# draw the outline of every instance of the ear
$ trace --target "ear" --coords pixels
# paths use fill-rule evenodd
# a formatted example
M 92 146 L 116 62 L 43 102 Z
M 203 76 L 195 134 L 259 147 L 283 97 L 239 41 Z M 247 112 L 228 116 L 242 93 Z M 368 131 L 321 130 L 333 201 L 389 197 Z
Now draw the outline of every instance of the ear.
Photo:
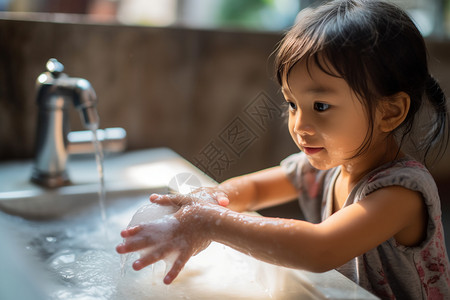
M 379 115 L 379 127 L 381 131 L 387 133 L 391 132 L 401 125 L 405 119 L 408 113 L 410 106 L 410 97 L 406 92 L 400 92 L 381 100 L 378 106 L 377 111 Z

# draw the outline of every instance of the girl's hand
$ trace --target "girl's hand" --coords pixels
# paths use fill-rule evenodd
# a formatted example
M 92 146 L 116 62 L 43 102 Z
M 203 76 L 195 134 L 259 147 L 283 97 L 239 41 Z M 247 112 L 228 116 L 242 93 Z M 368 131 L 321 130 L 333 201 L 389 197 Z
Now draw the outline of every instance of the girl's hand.
M 152 194 L 150 197 L 150 201 L 162 205 L 167 205 L 180 206 L 191 203 L 195 202 L 200 204 L 203 203 L 207 203 L 218 204 L 224 207 L 228 206 L 230 202 L 228 196 L 225 192 L 221 190 L 216 188 L 207 187 L 205 188 L 199 188 L 195 190 L 191 193 L 186 195 L 176 194 L 170 194 L 164 195 Z
M 150 201 L 163 205 L 171 205 L 179 207 L 178 211 L 170 217 L 155 221 L 149 222 L 125 229 L 121 232 L 121 236 L 125 239 L 124 243 L 117 246 L 116 251 L 122 254 L 137 251 L 141 251 L 141 257 L 133 263 L 133 269 L 139 270 L 160 260 L 176 255 L 176 258 L 170 270 L 164 278 L 164 284 L 170 284 L 177 276 L 191 256 L 195 255 L 203 250 L 210 244 L 211 240 L 209 236 L 206 224 L 211 217 L 208 213 L 209 209 L 213 209 L 228 210 L 218 205 L 217 196 L 212 196 L 204 191 L 187 195 L 160 195 L 154 194 L 150 196 Z

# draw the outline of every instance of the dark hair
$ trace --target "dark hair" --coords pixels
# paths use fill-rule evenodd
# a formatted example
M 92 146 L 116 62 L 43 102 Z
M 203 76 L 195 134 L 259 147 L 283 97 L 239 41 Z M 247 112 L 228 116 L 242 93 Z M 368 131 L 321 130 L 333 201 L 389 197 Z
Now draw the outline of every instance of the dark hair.
M 294 65 L 301 60 L 316 64 L 321 70 L 330 75 L 343 78 L 349 85 L 366 108 L 370 126 L 364 142 L 356 155 L 363 153 L 371 142 L 374 112 L 379 99 L 385 99 L 399 92 L 406 92 L 411 98 L 410 108 L 405 120 L 394 132 L 400 135 L 401 146 L 406 136 L 410 136 L 418 113 L 424 99 L 428 99 L 433 109 L 434 117 L 426 136 L 421 143 L 414 143 L 415 147 L 423 150 L 423 161 L 432 147 L 444 135 L 448 141 L 448 116 L 445 96 L 437 81 L 428 73 L 427 52 L 423 37 L 408 15 L 401 9 L 390 3 L 374 0 L 335 0 L 316 7 L 302 10 L 297 17 L 297 22 L 287 33 L 279 45 L 275 61 L 276 75 L 279 84 L 287 83 L 287 78 Z

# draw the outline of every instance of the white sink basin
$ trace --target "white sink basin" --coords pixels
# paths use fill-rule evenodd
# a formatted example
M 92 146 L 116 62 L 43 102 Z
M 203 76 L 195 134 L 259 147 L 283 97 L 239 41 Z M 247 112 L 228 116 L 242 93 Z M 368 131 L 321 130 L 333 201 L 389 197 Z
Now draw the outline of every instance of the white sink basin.
M 0 207 L 6 212 L 30 218 L 38 218 L 42 220 L 30 220 L 0 212 L 0 238 L 6 242 L 0 249 L 0 264 L 3 270 L 0 274 L 0 298 L 11 295 L 11 299 L 20 299 L 20 295 L 32 294 L 34 299 L 128 299 L 132 300 L 151 299 L 377 299 L 334 270 L 320 274 L 282 268 L 261 262 L 222 245 L 215 243 L 189 261 L 177 279 L 169 286 L 163 285 L 164 263 L 159 263 L 138 272 L 132 271 L 128 263 L 123 274 L 119 255 L 115 251 L 115 246 L 122 241 L 118 233 L 126 226 L 137 209 L 148 201 L 149 194 L 199 186 L 210 186 L 216 183 L 170 149 L 154 149 L 128 153 L 105 159 L 106 203 L 106 222 L 100 216 L 97 191 L 99 186 L 96 166 L 93 158 L 72 160 L 67 166 L 73 185 L 53 190 L 45 190 L 28 182 L 31 170 L 31 162 L 13 162 L 0 165 Z M 44 296 L 40 298 L 36 292 L 37 287 Z
M 86 207 L 86 205 L 98 204 L 99 177 L 94 157 L 86 157 L 70 158 L 67 167 L 72 184 L 55 189 L 45 189 L 29 181 L 32 168 L 32 162 L 13 162 L 0 164 L 0 209 L 12 214 L 19 215 L 27 218 L 42 219 L 60 217 Z M 165 148 L 137 151 L 106 157 L 104 164 L 105 183 L 107 194 L 107 200 L 111 201 L 125 196 L 142 195 L 149 195 L 153 192 L 160 193 L 167 193 L 170 181 L 176 185 L 175 177 L 185 173 L 191 173 L 194 180 L 198 181 L 200 186 L 210 186 L 215 184 L 214 182 L 173 151 Z M 171 189 L 177 189 L 177 186 L 172 186 Z

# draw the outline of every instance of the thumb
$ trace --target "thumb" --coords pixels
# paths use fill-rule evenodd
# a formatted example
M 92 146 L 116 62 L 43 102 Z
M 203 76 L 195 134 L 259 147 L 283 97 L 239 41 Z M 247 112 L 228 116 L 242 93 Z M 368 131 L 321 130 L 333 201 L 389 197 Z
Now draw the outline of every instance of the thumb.
M 230 201 L 228 197 L 225 193 L 220 192 L 220 193 L 217 194 L 217 198 L 216 198 L 219 205 L 223 206 L 224 207 L 228 206 L 230 202 Z

